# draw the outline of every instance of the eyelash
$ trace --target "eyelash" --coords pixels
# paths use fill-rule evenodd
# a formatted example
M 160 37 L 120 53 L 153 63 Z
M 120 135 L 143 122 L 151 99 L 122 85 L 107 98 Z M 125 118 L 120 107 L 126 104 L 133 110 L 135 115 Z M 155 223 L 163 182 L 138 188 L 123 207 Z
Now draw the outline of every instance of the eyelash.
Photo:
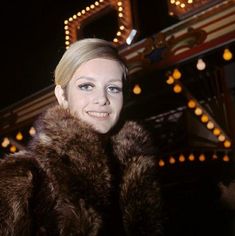
M 78 86 L 81 90 L 85 91 L 89 91 L 92 90 L 87 88 L 89 87 L 93 88 L 94 86 L 95 85 L 88 83 L 84 83 L 86 84 L 82 84 Z
M 91 91 L 92 89 L 92 88 L 96 87 L 92 84 L 89 83 L 86 83 L 78 85 L 79 88 L 84 91 Z M 122 88 L 121 88 L 117 86 L 110 86 L 108 87 L 107 88 L 108 92 L 114 93 L 118 93 L 122 92 Z

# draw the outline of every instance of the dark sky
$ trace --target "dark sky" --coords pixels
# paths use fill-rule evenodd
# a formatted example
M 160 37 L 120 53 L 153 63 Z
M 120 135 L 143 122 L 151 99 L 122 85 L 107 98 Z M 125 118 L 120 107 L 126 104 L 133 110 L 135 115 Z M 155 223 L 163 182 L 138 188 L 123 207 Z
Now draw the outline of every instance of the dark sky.
M 53 72 L 57 63 L 65 50 L 64 43 L 64 20 L 91 3 L 94 3 L 94 0 L 39 0 L 31 1 L 5 1 L 1 14 L 1 32 L 2 44 L 1 57 L 2 55 L 1 72 L 0 101 L 0 110 L 52 84 L 53 82 Z M 132 5 L 136 12 L 135 21 L 143 29 L 140 38 L 155 33 L 170 24 L 171 19 L 167 16 L 167 9 L 165 0 L 152 1 L 132 0 Z M 151 3 L 151 8 L 147 5 Z

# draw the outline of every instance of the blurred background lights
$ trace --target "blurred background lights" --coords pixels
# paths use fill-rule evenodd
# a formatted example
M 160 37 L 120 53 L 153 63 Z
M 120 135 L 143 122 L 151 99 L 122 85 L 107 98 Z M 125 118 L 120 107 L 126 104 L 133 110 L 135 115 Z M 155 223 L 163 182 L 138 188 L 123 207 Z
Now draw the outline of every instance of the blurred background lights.
M 224 48 L 223 56 L 224 60 L 228 61 L 232 59 L 233 57 L 233 55 L 231 51 L 227 48 L 225 50 Z
M 197 69 L 201 71 L 205 69 L 206 67 L 206 63 L 202 60 L 204 59 L 199 58 L 196 65 Z
M 136 84 L 133 89 L 133 93 L 137 95 L 141 93 L 142 91 L 141 87 L 137 84 Z

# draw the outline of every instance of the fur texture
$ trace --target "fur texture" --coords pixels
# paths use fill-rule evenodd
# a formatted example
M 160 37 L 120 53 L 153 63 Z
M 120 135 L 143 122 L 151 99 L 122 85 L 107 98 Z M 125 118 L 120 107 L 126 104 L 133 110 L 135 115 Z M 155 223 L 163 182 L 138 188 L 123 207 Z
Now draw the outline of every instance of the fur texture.
M 126 122 L 119 132 L 109 137 L 98 134 L 87 125 L 71 115 L 69 111 L 56 106 L 49 109 L 37 122 L 37 135 L 29 144 L 27 150 L 7 157 L 0 162 L 0 235 L 8 236 L 49 235 L 73 236 L 120 235 L 142 235 L 146 236 L 159 235 L 161 231 L 160 208 L 160 191 L 157 179 L 157 171 L 153 157 L 143 152 L 149 148 L 150 139 L 148 133 L 134 122 Z

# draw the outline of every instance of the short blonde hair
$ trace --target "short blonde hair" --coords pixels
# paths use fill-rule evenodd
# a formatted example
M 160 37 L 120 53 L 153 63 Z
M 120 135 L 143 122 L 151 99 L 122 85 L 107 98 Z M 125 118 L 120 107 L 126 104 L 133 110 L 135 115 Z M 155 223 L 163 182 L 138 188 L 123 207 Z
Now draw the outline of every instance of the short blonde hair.
M 127 73 L 127 68 L 124 62 L 120 56 L 116 47 L 112 43 L 102 39 L 94 38 L 85 38 L 74 43 L 66 50 L 61 59 L 56 67 L 54 77 L 55 75 L 55 85 L 59 85 L 63 88 L 65 88 L 75 72 L 79 66 L 83 63 L 96 58 L 102 58 L 114 60 L 120 63 L 123 69 L 123 75 L 125 80 Z

